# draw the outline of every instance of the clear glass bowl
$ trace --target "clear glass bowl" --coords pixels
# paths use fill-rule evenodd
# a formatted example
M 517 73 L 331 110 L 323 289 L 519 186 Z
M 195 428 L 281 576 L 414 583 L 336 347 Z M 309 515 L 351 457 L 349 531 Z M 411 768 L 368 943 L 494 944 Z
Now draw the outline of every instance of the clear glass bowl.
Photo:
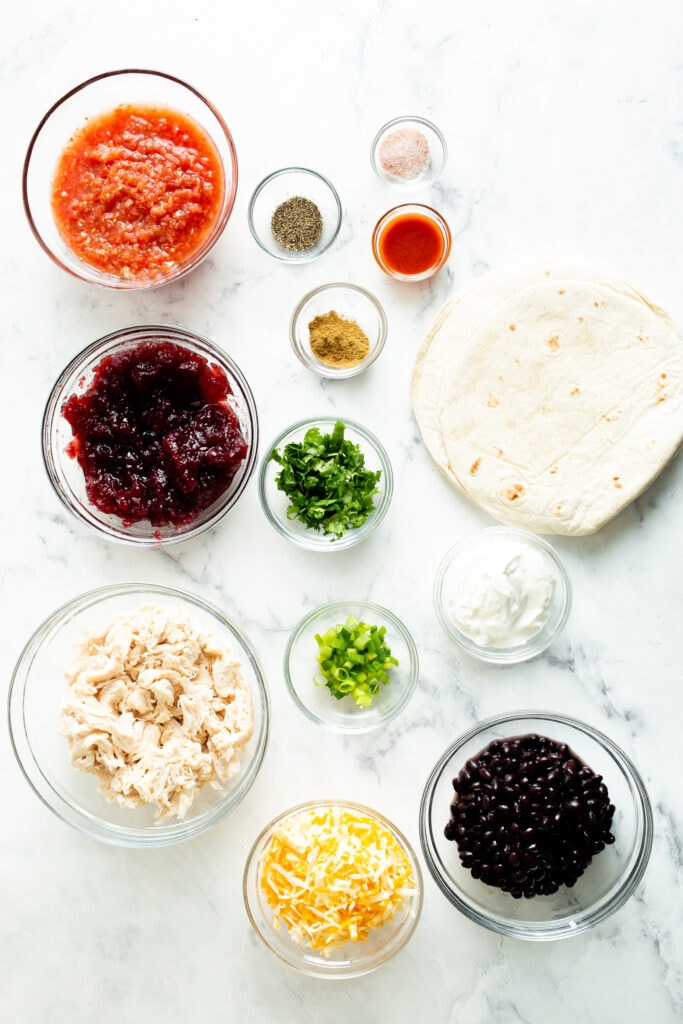
M 174 76 L 154 70 L 124 69 L 102 73 L 76 86 L 54 103 L 41 120 L 30 141 L 24 163 L 22 183 L 24 208 L 31 229 L 40 246 L 57 265 L 82 281 L 114 289 L 149 289 L 174 281 L 190 272 L 207 256 L 221 235 L 230 217 L 236 197 L 238 174 L 236 151 L 230 131 L 218 110 L 194 87 Z M 224 184 L 221 208 L 210 230 L 197 250 L 162 276 L 145 279 L 127 279 L 115 274 L 105 273 L 81 260 L 68 246 L 58 231 L 51 208 L 52 183 L 58 160 L 73 133 L 89 118 L 106 113 L 126 104 L 169 109 L 189 117 L 201 126 L 214 143 L 223 167 Z
M 255 468 L 258 444 L 258 417 L 253 395 L 244 375 L 231 358 L 214 343 L 186 330 L 162 325 L 146 325 L 118 330 L 90 344 L 71 361 L 57 379 L 46 404 L 42 428 L 42 453 L 47 473 L 59 499 L 79 521 L 108 539 L 139 546 L 156 547 L 181 541 L 196 536 L 216 524 L 234 505 L 244 490 Z M 179 527 L 170 524 L 155 527 L 147 520 L 128 526 L 117 516 L 99 511 L 88 499 L 83 471 L 76 460 L 66 452 L 73 435 L 69 424 L 62 414 L 62 406 L 71 396 L 83 394 L 92 382 L 94 372 L 104 358 L 154 339 L 173 343 L 205 358 L 209 364 L 218 366 L 225 372 L 233 393 L 229 402 L 238 418 L 242 433 L 248 445 L 248 451 L 236 474 L 223 494 L 189 523 Z
M 340 229 L 342 213 L 341 203 L 336 190 L 328 179 L 316 171 L 300 167 L 287 167 L 273 172 L 261 181 L 252 194 L 248 209 L 248 224 L 254 238 L 260 247 L 271 256 L 283 262 L 300 263 L 312 261 L 324 253 L 336 239 Z M 317 206 L 322 218 L 322 232 L 316 244 L 309 248 L 299 251 L 286 249 L 277 242 L 273 234 L 271 222 L 274 213 L 281 204 L 294 197 L 302 197 L 311 201 Z
M 247 858 L 243 881 L 243 892 L 247 914 L 257 936 L 272 953 L 287 964 L 304 974 L 323 979 L 341 980 L 359 977 L 380 967 L 404 947 L 414 932 L 421 913 L 423 898 L 423 885 L 419 863 L 408 841 L 393 824 L 377 812 L 359 804 L 346 801 L 320 800 L 295 806 L 280 814 L 267 825 L 256 839 Z M 406 898 L 402 908 L 382 927 L 371 930 L 367 941 L 350 942 L 331 951 L 327 957 L 307 946 L 295 943 L 285 927 L 278 929 L 274 927 L 274 910 L 266 901 L 261 888 L 261 859 L 272 837 L 274 829 L 287 818 L 298 813 L 333 806 L 376 819 L 402 847 L 408 857 L 415 885 L 415 892 Z
M 465 732 L 443 753 L 426 782 L 420 806 L 420 839 L 427 866 L 441 892 L 463 914 L 476 923 L 506 936 L 535 941 L 562 939 L 582 933 L 614 914 L 631 897 L 647 867 L 654 835 L 650 801 L 639 772 L 624 752 L 603 733 L 573 718 L 547 711 L 521 711 L 490 718 Z M 516 899 L 499 889 L 474 878 L 460 862 L 456 843 L 444 837 L 454 793 L 452 782 L 469 759 L 474 757 L 493 741 L 533 733 L 568 744 L 574 753 L 595 772 L 602 775 L 616 810 L 612 826 L 615 842 L 596 855 L 572 888 L 563 886 L 553 895 Z
M 267 519 L 280 535 L 300 547 L 316 552 L 335 552 L 347 549 L 365 540 L 381 522 L 387 513 L 393 493 L 393 472 L 387 453 L 379 441 L 368 429 L 356 422 L 344 417 L 323 416 L 317 418 L 298 421 L 281 432 L 266 449 L 260 466 L 258 484 L 260 502 Z M 287 515 L 289 500 L 283 491 L 278 490 L 275 480 L 280 468 L 277 463 L 269 458 L 272 451 L 276 449 L 282 451 L 287 444 L 301 442 L 309 428 L 317 427 L 322 433 L 331 433 L 337 421 L 345 423 L 345 438 L 360 446 L 365 458 L 365 469 L 374 472 L 381 470 L 379 493 L 374 496 L 374 510 L 360 527 L 350 529 L 338 539 L 307 527 L 297 519 L 289 519 Z
M 262 668 L 247 638 L 215 606 L 193 594 L 150 584 L 125 584 L 96 589 L 68 601 L 37 628 L 19 657 L 10 684 L 8 701 L 10 740 L 21 770 L 37 796 L 61 820 L 93 838 L 115 845 L 131 847 L 155 847 L 173 844 L 199 835 L 230 813 L 244 797 L 254 781 L 263 760 L 269 732 L 269 702 Z M 129 809 L 107 801 L 99 791 L 94 777 L 76 770 L 70 763 L 66 739 L 60 733 L 60 707 L 67 687 L 61 669 L 73 661 L 73 648 L 86 630 L 147 603 L 178 613 L 231 649 L 241 663 L 242 673 L 253 694 L 254 730 L 245 753 L 240 756 L 240 771 L 217 789 L 204 785 L 184 819 L 159 820 L 152 806 Z
M 358 601 L 339 601 L 323 605 L 310 612 L 296 625 L 289 638 L 284 656 L 284 675 L 289 692 L 298 708 L 314 723 L 340 733 L 364 733 L 385 725 L 405 708 L 414 693 L 418 681 L 419 669 L 418 653 L 411 635 L 400 619 L 389 610 L 373 603 Z M 325 685 L 316 684 L 314 677 L 321 671 L 317 660 L 318 646 L 315 635 L 344 622 L 350 616 L 368 624 L 387 627 L 385 642 L 399 663 L 388 671 L 389 682 L 380 686 L 369 707 L 358 707 L 350 695 L 337 700 Z
M 392 119 L 379 130 L 373 141 L 371 149 L 371 164 L 380 181 L 400 189 L 413 189 L 417 187 L 426 187 L 437 179 L 445 166 L 447 155 L 447 147 L 443 134 L 433 123 L 420 116 L 405 116 Z
M 430 278 L 443 268 L 449 257 L 452 243 L 451 231 L 447 223 L 440 213 L 431 207 L 415 203 L 406 203 L 392 208 L 382 215 L 374 227 L 371 242 L 373 255 L 378 266 L 389 276 L 397 280 L 407 282 L 420 282 Z M 406 217 L 423 218 L 431 224 L 439 234 L 442 246 L 439 257 L 430 265 L 420 272 L 405 273 L 395 268 L 383 255 L 382 248 L 384 235 L 396 222 Z M 403 249 L 409 243 L 404 242 Z
M 306 367 L 322 377 L 333 379 L 345 379 L 363 372 L 377 359 L 383 349 L 387 335 L 387 319 L 383 307 L 374 295 L 362 287 L 347 283 L 330 283 L 318 287 L 307 293 L 301 300 L 294 311 L 290 325 L 290 337 L 294 353 Z M 311 347 L 309 325 L 314 318 L 325 315 L 332 311 L 346 319 L 355 321 L 369 339 L 369 349 L 365 359 L 352 366 L 337 366 L 327 363 L 316 356 Z
M 541 537 L 529 532 L 510 527 L 494 526 L 476 531 L 464 537 L 447 552 L 438 569 L 435 579 L 433 596 L 436 615 L 444 631 L 467 654 L 489 664 L 506 665 L 528 661 L 542 654 L 553 642 L 565 626 L 571 609 L 572 597 L 571 581 L 565 565 L 553 547 Z M 449 610 L 449 599 L 468 588 L 467 581 L 475 575 L 479 577 L 487 563 L 487 554 L 500 543 L 527 550 L 543 565 L 544 571 L 554 582 L 554 592 L 545 620 L 539 631 L 525 641 L 507 646 L 489 646 L 478 642 L 457 625 Z M 495 589 L 490 589 L 487 604 L 496 597 Z M 470 592 L 476 592 L 470 585 Z

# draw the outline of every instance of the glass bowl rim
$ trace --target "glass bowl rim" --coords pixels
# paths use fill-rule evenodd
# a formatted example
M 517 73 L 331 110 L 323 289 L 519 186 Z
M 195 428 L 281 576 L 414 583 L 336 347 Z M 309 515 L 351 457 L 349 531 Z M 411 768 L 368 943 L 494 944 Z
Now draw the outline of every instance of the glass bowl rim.
M 149 68 L 134 67 L 113 69 L 93 75 L 73 86 L 54 101 L 40 119 L 31 136 L 22 165 L 21 184 L 23 209 L 32 234 L 42 250 L 55 264 L 75 278 L 91 285 L 104 287 L 116 291 L 148 291 L 179 280 L 195 268 L 206 257 L 220 237 L 234 209 L 238 183 L 238 167 L 235 143 L 231 131 L 217 107 L 198 89 L 180 77 L 167 72 Z M 103 81 L 125 75 L 144 75 L 168 81 L 187 90 L 203 103 L 215 118 L 223 133 L 230 157 L 229 167 L 224 165 L 225 189 L 224 207 L 209 234 L 195 254 L 180 267 L 169 275 L 148 280 L 129 280 L 111 275 L 95 280 L 88 265 L 79 260 L 74 267 L 65 263 L 43 238 L 33 215 L 28 186 L 28 175 L 34 150 L 41 132 L 54 113 L 72 98 L 89 87 Z M 83 272 L 78 271 L 82 265 Z
M 54 492 L 65 508 L 97 536 L 132 546 L 149 548 L 164 547 L 189 540 L 214 527 L 234 506 L 250 481 L 257 463 L 259 436 L 259 419 L 254 394 L 242 370 L 227 352 L 210 339 L 186 328 L 165 324 L 154 323 L 133 325 L 116 329 L 90 342 L 72 357 L 56 378 L 44 406 L 41 425 L 41 452 L 43 465 Z M 61 408 L 66 384 L 76 376 L 78 369 L 101 353 L 103 359 L 116 348 L 117 343 L 134 343 L 136 338 L 142 342 L 146 337 L 152 340 L 156 338 L 180 345 L 187 343 L 203 351 L 203 355 L 219 364 L 228 374 L 231 388 L 235 385 L 244 404 L 250 425 L 251 437 L 242 475 L 239 485 L 224 504 L 220 505 L 210 517 L 193 527 L 191 523 L 160 541 L 152 534 L 139 537 L 127 534 L 123 526 L 115 527 L 92 521 L 81 506 L 72 502 L 64 491 L 52 464 L 56 461 L 51 444 L 51 427 Z
M 283 671 L 288 692 L 295 705 L 308 719 L 314 723 L 339 734 L 358 735 L 383 727 L 406 708 L 416 689 L 419 678 L 419 655 L 417 646 L 408 628 L 399 616 L 386 607 L 371 601 L 336 600 L 318 605 L 300 618 L 290 632 L 283 656 Z M 385 715 L 370 725 L 347 726 L 336 724 L 329 719 L 315 713 L 306 706 L 297 693 L 292 680 L 290 668 L 290 659 L 295 645 L 301 638 L 306 628 L 317 619 L 327 613 L 332 613 L 350 606 L 358 606 L 389 621 L 401 637 L 407 648 L 409 657 L 408 678 L 400 702 Z
M 473 529 L 455 542 L 443 555 L 436 572 L 433 587 L 433 604 L 437 619 L 447 636 L 466 654 L 486 664 L 497 666 L 520 664 L 537 658 L 549 648 L 564 628 L 571 612 L 573 601 L 573 587 L 570 574 L 565 562 L 550 542 L 544 537 L 517 527 L 500 524 L 495 524 Z M 548 558 L 556 571 L 562 589 L 559 616 L 551 633 L 542 640 L 543 628 L 525 643 L 511 647 L 484 647 L 462 632 L 448 617 L 444 608 L 443 584 L 446 576 L 457 556 L 486 534 L 516 538 Z
M 328 250 L 336 239 L 340 231 L 342 220 L 342 207 L 339 195 L 331 180 L 320 172 L 300 165 L 290 165 L 272 171 L 259 181 L 252 193 L 248 204 L 247 215 L 248 226 L 252 236 L 260 248 L 267 254 L 284 263 L 297 263 L 310 262 Z M 259 198 L 266 187 L 273 181 L 279 178 L 292 173 L 308 175 L 316 179 L 326 186 L 333 200 L 336 215 L 334 230 L 325 245 L 300 252 L 289 252 L 284 249 L 280 252 L 265 245 L 256 229 L 254 222 L 254 209 Z
M 302 549 L 319 552 L 347 550 L 363 540 L 381 523 L 389 509 L 393 495 L 394 479 L 392 466 L 387 451 L 374 433 L 354 419 L 332 414 L 323 414 L 296 421 L 280 432 L 262 455 L 258 476 L 258 494 L 262 509 L 271 525 L 282 536 Z M 366 440 L 377 455 L 381 467 L 384 486 L 375 509 L 362 526 L 348 531 L 339 540 L 331 541 L 326 535 L 306 536 L 299 537 L 282 522 L 273 511 L 266 496 L 266 479 L 271 451 L 280 446 L 287 436 L 308 427 L 323 424 L 333 427 L 336 422 L 342 422 Z
M 448 156 L 448 149 L 445 137 L 440 128 L 432 121 L 423 115 L 411 114 L 405 114 L 390 119 L 379 128 L 372 141 L 370 149 L 370 155 L 372 167 L 382 182 L 402 189 L 424 187 L 434 182 L 441 174 L 446 164 Z M 434 173 L 427 175 L 423 178 L 402 180 L 386 173 L 382 173 L 377 165 L 376 155 L 379 144 L 383 136 L 393 128 L 401 126 L 407 123 L 421 126 L 431 132 L 438 140 L 442 151 L 440 162 Z
M 320 285 L 308 291 L 298 302 L 291 316 L 289 330 L 291 344 L 295 354 L 302 364 L 320 376 L 332 379 L 342 379 L 357 375 L 373 364 L 384 348 L 388 333 L 388 319 L 382 303 L 369 289 L 351 282 L 334 281 Z M 338 368 L 327 366 L 313 356 L 309 359 L 302 350 L 298 342 L 296 328 L 304 308 L 311 299 L 333 289 L 347 290 L 362 296 L 369 301 L 376 311 L 380 324 L 379 338 L 373 352 L 372 348 L 366 358 L 352 367 Z
M 10 680 L 7 699 L 7 721 L 10 744 L 17 764 L 24 778 L 41 803 L 60 820 L 82 834 L 115 846 L 134 848 L 152 848 L 171 845 L 199 835 L 229 815 L 245 798 L 256 779 L 264 759 L 270 737 L 270 701 L 266 679 L 260 660 L 250 640 L 214 603 L 195 593 L 157 583 L 134 582 L 113 584 L 92 588 L 64 601 L 35 627 L 16 660 Z M 54 788 L 44 775 L 30 743 L 26 740 L 28 750 L 22 752 L 25 717 L 23 705 L 26 684 L 33 659 L 50 633 L 81 613 L 109 599 L 126 596 L 141 597 L 154 595 L 194 606 L 218 621 L 238 642 L 246 654 L 255 677 L 254 704 L 260 706 L 260 728 L 253 734 L 254 750 L 246 766 L 241 766 L 237 780 L 247 778 L 234 800 L 229 798 L 235 794 L 233 788 L 217 803 L 192 820 L 179 820 L 155 827 L 154 831 L 111 823 L 81 808 L 76 808 Z M 49 799 L 40 787 L 41 779 L 49 794 Z
M 301 802 L 275 815 L 260 831 L 251 845 L 245 861 L 242 883 L 243 900 L 247 915 L 253 930 L 265 947 L 282 962 L 303 974 L 327 980 L 346 980 L 370 973 L 381 966 L 404 948 L 414 933 L 420 920 L 424 901 L 424 877 L 416 851 L 401 829 L 384 815 L 367 805 L 354 800 L 318 798 Z M 314 972 L 285 958 L 271 943 L 268 936 L 256 923 L 252 910 L 249 888 L 250 876 L 253 868 L 255 878 L 258 882 L 259 872 L 258 865 L 254 866 L 260 848 L 274 828 L 289 817 L 306 811 L 326 807 L 338 807 L 363 814 L 374 819 L 391 832 L 404 850 L 411 864 L 415 882 L 416 893 L 409 901 L 411 912 L 400 926 L 406 929 L 400 943 L 388 957 L 376 954 L 377 963 L 359 964 L 358 968 L 348 967 L 335 973 L 322 970 Z M 333 966 L 321 959 L 319 967 Z M 302 956 L 305 947 L 301 946 Z
M 651 801 L 640 772 L 622 748 L 599 729 L 572 716 L 541 709 L 524 709 L 487 717 L 464 731 L 443 752 L 431 770 L 423 789 L 419 809 L 419 832 L 421 849 L 429 872 L 440 891 L 452 905 L 471 921 L 499 934 L 523 940 L 536 941 L 558 940 L 580 934 L 610 917 L 628 901 L 645 874 L 653 845 L 653 814 Z M 599 902 L 595 908 L 581 911 L 571 923 L 513 921 L 483 912 L 470 904 L 441 874 L 433 850 L 432 809 L 436 788 L 450 760 L 470 741 L 492 729 L 527 720 L 562 725 L 581 732 L 605 751 L 625 778 L 640 820 L 638 851 L 630 871 L 610 897 Z
M 380 269 L 390 277 L 396 280 L 408 282 L 419 282 L 428 279 L 437 273 L 446 263 L 450 255 L 452 247 L 452 234 L 449 224 L 441 213 L 429 204 L 412 201 L 406 201 L 391 207 L 382 214 L 376 222 L 371 235 L 371 247 L 374 258 Z M 438 227 L 443 239 L 443 251 L 437 263 L 423 272 L 415 274 L 403 274 L 389 268 L 380 255 L 379 248 L 379 241 L 382 233 L 394 219 L 409 210 L 413 210 L 425 217 Z

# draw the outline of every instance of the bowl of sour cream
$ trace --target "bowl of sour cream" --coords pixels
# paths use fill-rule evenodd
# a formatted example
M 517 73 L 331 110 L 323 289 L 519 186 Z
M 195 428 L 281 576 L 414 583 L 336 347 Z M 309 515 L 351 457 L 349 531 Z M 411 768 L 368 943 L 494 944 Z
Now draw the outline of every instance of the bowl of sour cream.
M 494 526 L 475 531 L 453 545 L 440 562 L 434 585 L 434 604 L 437 617 L 445 632 L 467 653 L 483 661 L 494 664 L 513 664 L 530 660 L 542 654 L 553 642 L 565 625 L 571 608 L 572 596 L 571 580 L 563 562 L 551 544 L 533 533 L 504 526 Z

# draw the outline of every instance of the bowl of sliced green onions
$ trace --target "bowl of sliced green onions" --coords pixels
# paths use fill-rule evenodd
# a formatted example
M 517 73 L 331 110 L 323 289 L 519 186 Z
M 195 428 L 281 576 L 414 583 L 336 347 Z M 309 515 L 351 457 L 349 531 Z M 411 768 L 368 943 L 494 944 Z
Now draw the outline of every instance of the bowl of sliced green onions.
M 359 601 L 340 601 L 322 605 L 305 615 L 292 631 L 284 655 L 284 675 L 289 692 L 298 707 L 312 722 L 338 732 L 349 733 L 368 732 L 385 724 L 401 712 L 408 703 L 417 685 L 419 669 L 418 652 L 409 630 L 393 612 L 377 604 Z

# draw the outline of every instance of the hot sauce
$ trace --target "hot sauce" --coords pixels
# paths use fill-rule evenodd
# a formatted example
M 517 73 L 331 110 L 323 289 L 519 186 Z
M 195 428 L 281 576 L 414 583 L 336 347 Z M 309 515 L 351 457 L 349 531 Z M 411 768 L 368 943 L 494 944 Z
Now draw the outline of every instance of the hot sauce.
M 58 230 L 66 243 L 80 259 L 106 273 L 129 279 L 144 280 L 163 277 L 198 253 L 220 215 L 224 192 L 224 174 L 220 155 L 206 132 L 193 119 L 169 109 L 124 105 L 89 121 L 72 137 L 59 160 L 53 181 L 52 208 Z
M 423 204 L 407 203 L 393 208 L 383 215 L 375 226 L 372 238 L 373 253 L 378 264 L 389 275 L 405 280 L 409 279 L 422 280 L 437 272 L 445 263 L 449 255 L 451 246 L 451 233 L 447 223 L 437 211 Z

